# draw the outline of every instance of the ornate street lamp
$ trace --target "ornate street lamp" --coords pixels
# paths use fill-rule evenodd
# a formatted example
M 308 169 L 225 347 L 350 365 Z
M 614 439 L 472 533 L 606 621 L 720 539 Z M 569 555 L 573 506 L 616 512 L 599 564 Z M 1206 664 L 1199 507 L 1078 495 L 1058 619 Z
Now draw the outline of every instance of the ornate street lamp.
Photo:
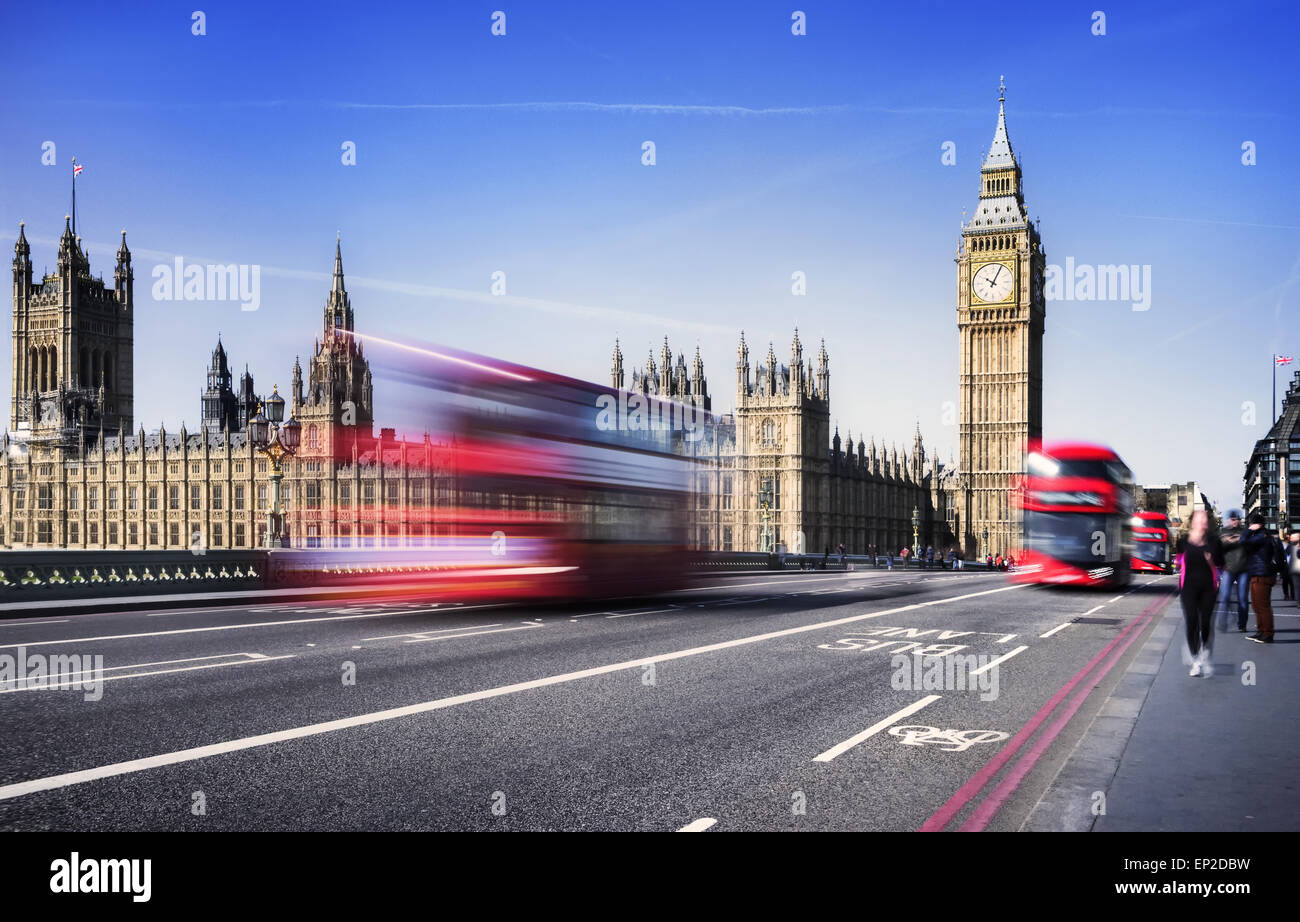
M 285 402 L 275 386 L 271 397 L 264 401 L 253 418 L 248 421 L 249 438 L 255 449 L 269 457 L 271 464 L 272 503 L 267 515 L 267 525 L 264 546 L 268 548 L 282 547 L 284 542 L 283 516 L 281 510 L 281 484 L 283 477 L 282 461 L 285 457 L 293 455 L 300 442 L 301 426 L 293 418 L 283 423 Z
M 986 526 L 983 530 L 983 538 L 984 548 L 987 556 L 989 552 L 988 537 L 988 530 Z
M 771 508 L 773 497 L 773 493 L 770 480 L 764 479 L 761 483 L 759 498 L 762 522 L 761 545 L 760 550 L 767 553 L 772 553 L 774 549 L 772 540 L 771 519 Z
M 920 553 L 919 542 L 919 509 L 914 505 L 912 516 L 913 538 L 913 554 L 914 558 L 919 560 Z

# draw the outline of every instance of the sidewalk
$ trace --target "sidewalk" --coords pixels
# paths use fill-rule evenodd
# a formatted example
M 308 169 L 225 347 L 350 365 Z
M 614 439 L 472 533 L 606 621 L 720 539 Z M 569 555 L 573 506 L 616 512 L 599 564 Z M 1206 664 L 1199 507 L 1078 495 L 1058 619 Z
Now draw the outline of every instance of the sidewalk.
M 1190 677 L 1182 658 L 1184 632 L 1181 606 L 1175 596 L 1158 625 L 1022 829 L 1026 831 L 1300 831 L 1300 720 L 1300 609 L 1274 588 L 1275 644 L 1256 644 L 1247 639 L 1256 626 L 1253 612 L 1245 635 L 1234 630 L 1215 636 L 1213 677 Z M 1105 815 L 1093 815 L 1099 792 L 1104 793 Z

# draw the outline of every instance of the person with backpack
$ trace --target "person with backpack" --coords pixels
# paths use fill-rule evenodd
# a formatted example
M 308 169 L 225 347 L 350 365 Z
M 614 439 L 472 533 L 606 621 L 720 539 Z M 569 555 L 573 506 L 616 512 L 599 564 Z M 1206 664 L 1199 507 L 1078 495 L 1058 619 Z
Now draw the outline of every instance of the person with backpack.
M 1247 572 L 1250 577 L 1250 599 L 1256 618 L 1256 633 L 1249 636 L 1250 640 L 1260 643 L 1270 644 L 1274 642 L 1274 632 L 1271 594 L 1273 586 L 1282 567 L 1279 560 L 1280 541 L 1264 529 L 1264 516 L 1258 512 L 1250 514 L 1248 529 L 1242 536 L 1240 543 L 1247 553 Z
M 1184 661 L 1190 665 L 1189 676 L 1213 676 L 1212 652 L 1214 635 L 1213 630 L 1218 584 L 1220 580 L 1219 569 L 1223 563 L 1221 546 L 1211 529 L 1209 517 L 1204 509 L 1192 512 L 1188 533 L 1179 538 L 1176 549 L 1180 562 L 1180 600 L 1184 614 L 1186 645 L 1184 651 Z
M 1217 606 L 1218 610 L 1218 630 L 1226 633 L 1230 606 L 1236 606 L 1237 631 L 1246 633 L 1249 611 L 1249 575 L 1246 571 L 1247 552 L 1240 542 L 1243 532 L 1243 515 L 1238 509 L 1231 509 L 1227 515 L 1228 525 L 1219 537 L 1223 553 L 1223 570 L 1220 574 Z

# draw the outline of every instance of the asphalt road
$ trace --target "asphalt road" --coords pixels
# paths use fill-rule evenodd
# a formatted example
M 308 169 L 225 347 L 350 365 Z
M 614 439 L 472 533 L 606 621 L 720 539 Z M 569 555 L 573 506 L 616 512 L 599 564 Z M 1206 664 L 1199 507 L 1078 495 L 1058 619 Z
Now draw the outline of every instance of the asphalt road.
M 371 602 L 249 605 L 0 621 L 0 654 L 102 656 L 105 679 L 99 701 L 79 689 L 36 690 L 16 681 L 0 684 L 0 828 L 78 830 L 438 829 L 813 830 L 1017 829 L 1029 814 L 1169 598 L 1173 579 L 1140 578 L 1124 591 L 1084 592 L 1013 586 L 1000 574 L 873 571 L 722 576 L 689 591 L 583 607 L 469 606 Z M 976 676 L 934 668 L 960 659 Z

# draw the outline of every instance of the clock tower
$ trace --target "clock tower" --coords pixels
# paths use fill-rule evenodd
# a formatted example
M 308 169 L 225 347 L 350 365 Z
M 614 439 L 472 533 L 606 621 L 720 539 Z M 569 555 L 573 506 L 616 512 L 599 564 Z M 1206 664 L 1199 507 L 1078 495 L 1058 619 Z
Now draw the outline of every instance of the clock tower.
M 1022 472 L 1026 447 L 1042 437 L 1042 341 L 1045 325 L 1044 275 L 1045 256 L 1037 228 L 1028 220 L 1023 195 L 1022 174 L 1007 134 L 1004 106 L 1005 84 L 1000 87 L 998 118 L 994 138 L 982 165 L 980 197 L 971 221 L 964 223 L 957 258 L 957 317 L 960 336 L 959 393 L 960 493 L 958 501 L 963 542 L 968 557 L 1016 553 L 1023 547 L 1022 518 L 1010 494 Z

